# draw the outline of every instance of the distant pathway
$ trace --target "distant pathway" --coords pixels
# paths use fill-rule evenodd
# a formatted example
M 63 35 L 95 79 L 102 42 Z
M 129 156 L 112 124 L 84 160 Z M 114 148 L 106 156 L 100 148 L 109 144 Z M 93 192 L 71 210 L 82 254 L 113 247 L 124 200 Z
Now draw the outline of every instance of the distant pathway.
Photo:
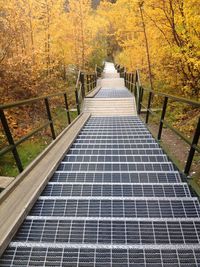
M 88 112 L 95 116 L 108 116 L 106 115 L 115 116 L 131 116 L 136 115 L 136 111 L 135 100 L 132 94 L 128 90 L 125 86 L 124 79 L 119 77 L 119 75 L 116 70 L 113 63 L 106 62 L 104 71 L 101 77 L 103 77 L 99 83 L 100 89 L 94 98 L 85 98 L 84 103 L 83 112 Z

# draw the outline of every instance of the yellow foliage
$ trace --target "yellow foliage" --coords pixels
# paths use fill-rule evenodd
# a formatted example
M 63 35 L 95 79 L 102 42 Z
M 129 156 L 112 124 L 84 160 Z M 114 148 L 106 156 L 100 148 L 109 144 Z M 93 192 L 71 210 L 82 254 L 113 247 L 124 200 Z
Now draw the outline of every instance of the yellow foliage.
M 22 98 L 31 97 L 56 90 L 55 83 L 59 84 L 59 80 L 63 79 L 63 87 L 65 86 L 66 70 L 70 70 L 74 71 L 79 68 L 85 69 L 94 68 L 96 61 L 102 61 L 106 53 L 105 49 L 106 45 L 103 41 L 105 21 L 91 8 L 91 0 L 71 0 L 67 4 L 65 0 L 58 0 L 54 1 L 50 0 L 11 0 L 7 2 L 0 0 L 0 57 L 1 71 L 0 75 L 1 83 L 1 89 L 3 96 L 1 103 L 9 100 L 14 101 L 10 98 Z M 95 56 L 99 53 L 99 57 Z
M 171 88 L 178 90 L 176 93 L 189 95 L 198 98 L 200 89 L 200 12 L 198 0 L 187 1 L 181 0 L 144 0 L 143 7 L 144 20 L 148 39 L 151 63 L 153 71 L 153 76 L 155 80 L 166 84 Z M 101 14 L 112 26 L 112 36 L 115 40 L 113 42 L 117 48 L 114 52 L 115 61 L 120 64 L 125 65 L 128 70 L 141 69 L 146 75 L 148 70 L 147 63 L 146 50 L 142 23 L 138 5 L 139 1 L 131 0 L 119 0 L 113 5 L 105 1 L 101 4 L 100 9 Z
M 89 69 L 106 57 L 125 66 L 130 72 L 138 68 L 147 76 L 148 69 L 143 27 L 139 10 L 138 1 L 132 0 L 119 0 L 114 4 L 107 0 L 102 0 L 96 11 L 91 8 L 91 0 L 55 0 L 11 0 L 7 2 L 0 0 L 0 61 L 2 72 L 1 77 L 3 86 L 7 92 L 11 88 L 21 87 L 25 90 L 30 91 L 38 90 L 41 80 L 46 83 L 53 77 L 62 77 L 67 67 Z M 189 95 L 198 98 L 200 86 L 200 17 L 199 0 L 144 0 L 143 7 L 144 20 L 148 39 L 151 64 L 154 79 L 158 85 L 162 83 L 172 90 L 176 90 L 176 93 Z

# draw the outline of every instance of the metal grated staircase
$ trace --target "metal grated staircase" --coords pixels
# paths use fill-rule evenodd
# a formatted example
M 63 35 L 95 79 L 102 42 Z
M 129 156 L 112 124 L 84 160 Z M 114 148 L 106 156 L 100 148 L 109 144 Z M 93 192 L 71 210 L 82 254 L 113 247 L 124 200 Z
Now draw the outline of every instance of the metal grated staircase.
M 86 123 L 70 149 L 66 154 L 46 187 L 0 260 L 0 266 L 5 267 L 11 266 L 15 267 L 30 266 L 101 267 L 191 267 L 200 266 L 200 207 L 198 199 L 192 196 L 187 184 L 182 182 L 179 172 L 169 160 L 140 119 L 136 116 L 115 116 L 97 117 L 93 116 Z M 107 64 L 106 68 L 110 76 L 112 65 Z M 106 97 L 109 97 L 106 91 Z

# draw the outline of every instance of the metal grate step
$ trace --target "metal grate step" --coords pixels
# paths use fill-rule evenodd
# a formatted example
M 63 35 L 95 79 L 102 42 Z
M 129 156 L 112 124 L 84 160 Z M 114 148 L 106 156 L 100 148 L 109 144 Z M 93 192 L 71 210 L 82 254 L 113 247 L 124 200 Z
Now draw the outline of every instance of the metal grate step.
M 103 163 L 101 162 L 113 163 L 117 162 L 120 164 L 125 162 L 129 163 L 138 162 L 144 162 L 142 163 L 149 162 L 158 162 L 162 164 L 162 162 L 168 162 L 168 160 L 167 156 L 163 155 L 145 155 L 141 156 L 137 155 L 138 156 L 124 155 L 112 155 L 106 154 L 108 155 L 66 155 L 62 161 L 62 163 L 73 162 L 81 163 L 82 162 L 94 162 Z
M 119 89 L 119 88 L 117 89 L 101 89 L 95 96 L 95 98 L 129 98 L 131 97 L 132 99 L 133 95 L 125 88 Z
M 114 197 L 118 196 L 119 197 L 178 197 L 191 197 L 187 184 L 178 184 L 180 185 L 174 184 L 173 185 L 167 184 L 163 185 L 155 184 L 121 184 L 117 185 L 113 184 L 86 184 L 88 185 L 80 184 L 51 184 L 49 183 L 43 192 L 41 196 L 75 196 L 82 197 L 86 196 L 97 197 L 95 196 L 102 197 L 108 197 L 106 196 Z
M 51 182 L 60 182 L 87 183 L 122 183 L 180 183 L 181 181 L 180 176 L 178 172 L 155 172 L 151 173 L 145 172 L 141 173 L 135 172 L 126 172 L 128 173 L 122 172 L 89 172 L 91 173 L 85 172 L 76 173 L 78 172 L 73 173 L 69 172 L 57 171 L 53 176 L 51 179 Z
M 36 219 L 26 219 L 14 239 L 14 242 L 42 242 L 61 243 L 100 244 L 117 244 L 121 245 L 150 244 L 154 245 L 163 244 L 199 244 L 200 228 L 200 221 L 170 221 L 166 220 L 165 222 L 161 221 L 130 221 L 88 220 L 56 220 L 40 219 L 34 218 Z
M 136 117 L 128 116 L 124 117 L 91 117 L 82 130 L 69 151 L 65 156 L 24 222 L 0 261 L 0 266 L 9 267 L 35 266 L 96 267 L 195 267 L 200 266 L 200 206 L 197 198 L 192 197 L 187 184 L 181 182 L 181 178 L 179 173 L 141 121 Z M 121 94 L 115 91 L 111 94 Z
M 145 129 L 122 129 L 118 128 L 114 129 L 103 129 L 99 128 L 99 129 L 87 128 L 84 127 L 80 134 L 80 135 L 84 134 L 96 134 L 113 135 L 117 134 L 121 135 L 138 134 L 151 134 Z
M 6 252 L 1 262 L 1 267 L 7 267 L 38 266 L 55 266 L 75 267 L 79 266 L 84 267 L 102 267 L 104 266 L 109 267 L 113 266 L 118 267 L 180 267 L 197 267 L 200 263 L 200 249 L 191 247 L 175 248 L 158 246 L 154 247 L 149 245 L 149 248 L 139 247 L 127 249 L 127 248 L 119 249 L 121 248 L 106 248 L 102 247 L 92 248 L 87 247 L 83 248 L 74 247 L 68 248 L 60 246 L 54 247 L 48 246 L 44 247 L 22 246 L 13 244 Z
M 159 148 L 159 145 L 157 143 L 147 144 L 131 144 L 133 143 L 127 144 L 122 144 L 117 143 L 113 144 L 107 144 L 103 143 L 97 144 L 89 144 L 81 143 L 83 144 L 75 143 L 72 146 L 72 148 L 76 148 L 85 149 L 89 148 L 92 149 L 137 149 L 154 148 Z
M 136 149 L 125 149 L 127 150 L 121 149 L 83 149 L 79 149 L 71 148 L 67 155 L 92 155 L 99 156 L 97 155 L 103 156 L 105 155 L 110 156 L 117 155 L 121 156 L 126 155 L 126 156 L 131 155 L 164 155 L 164 151 L 163 153 L 162 149 Z
M 55 199 L 55 197 L 50 198 L 40 197 L 34 206 L 30 214 L 32 216 L 55 216 L 78 217 L 95 217 L 99 218 L 104 217 L 110 218 L 111 217 L 134 218 L 200 218 L 200 209 L 199 204 L 197 199 L 193 199 L 189 198 L 184 200 L 172 200 L 165 198 L 161 199 L 157 198 L 148 198 L 132 200 L 120 200 L 120 198 L 117 200 L 106 200 L 90 198 L 91 199 Z
M 102 171 L 100 172 L 109 171 L 113 172 L 115 171 L 119 171 L 121 172 L 126 171 L 130 172 L 131 171 L 138 171 L 136 172 L 145 171 L 164 171 L 162 172 L 169 171 L 174 171 L 175 169 L 172 163 L 168 162 L 164 162 L 160 163 L 157 162 L 145 163 L 136 162 L 132 163 L 124 162 L 120 162 L 120 164 L 116 162 L 112 162 L 108 163 L 108 162 L 99 163 L 97 162 L 79 163 L 73 162 L 75 163 L 64 163 L 62 161 L 57 170 L 64 171 L 74 171 L 78 172 L 89 171 Z
M 130 140 L 143 139 L 154 140 L 151 135 L 123 135 L 125 136 L 121 135 L 120 136 L 118 135 L 113 136 L 97 135 L 79 135 L 76 140 L 86 140 L 84 139 L 89 140 L 91 139 L 96 140 L 107 140 L 118 141 L 120 142 L 122 140 Z

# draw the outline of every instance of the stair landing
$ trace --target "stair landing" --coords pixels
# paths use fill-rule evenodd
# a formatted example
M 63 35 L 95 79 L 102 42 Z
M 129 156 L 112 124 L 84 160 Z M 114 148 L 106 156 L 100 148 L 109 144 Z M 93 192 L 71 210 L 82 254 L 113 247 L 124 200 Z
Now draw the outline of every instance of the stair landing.
M 132 116 L 136 115 L 136 108 L 135 99 L 125 86 L 124 79 L 119 77 L 119 75 L 115 69 L 113 64 L 106 63 L 104 71 L 102 75 L 103 78 L 98 83 L 100 89 L 92 99 L 91 97 L 85 98 L 83 106 L 83 112 L 87 112 L 94 116 Z

